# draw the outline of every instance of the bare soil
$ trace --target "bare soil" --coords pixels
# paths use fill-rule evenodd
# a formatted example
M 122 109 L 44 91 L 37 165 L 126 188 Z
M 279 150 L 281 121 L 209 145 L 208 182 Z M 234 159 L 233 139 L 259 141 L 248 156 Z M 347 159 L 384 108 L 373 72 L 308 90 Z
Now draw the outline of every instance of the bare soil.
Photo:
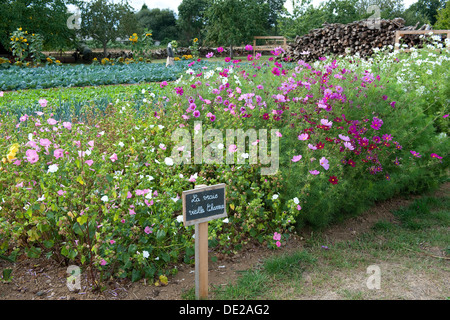
M 102 292 L 93 292 L 86 287 L 87 282 L 86 275 L 82 274 L 81 283 L 82 289 L 78 292 L 70 291 L 67 286 L 67 267 L 45 258 L 37 259 L 22 258 L 14 264 L 0 259 L 0 270 L 8 268 L 12 269 L 12 282 L 0 282 L 0 300 L 180 300 L 185 298 L 187 293 L 194 287 L 194 266 L 183 264 L 177 266 L 179 272 L 174 276 L 169 277 L 168 286 L 156 286 L 143 280 L 133 283 L 128 280 L 111 280 L 106 283 L 107 289 Z M 435 274 L 427 272 L 414 271 L 411 266 L 389 261 L 379 261 L 380 268 L 388 271 L 385 278 L 389 286 L 382 296 L 378 293 L 366 294 L 358 298 L 367 299 L 379 299 L 387 296 L 393 299 L 440 299 L 450 295 L 450 271 L 441 269 Z M 301 234 L 293 236 L 276 251 L 256 244 L 250 244 L 234 256 L 227 257 L 210 251 L 210 256 L 218 257 L 217 262 L 209 261 L 209 278 L 210 288 L 229 284 L 240 276 L 240 271 L 248 270 L 259 264 L 266 258 L 274 255 L 295 251 L 303 248 L 306 240 L 311 236 L 311 231 L 305 229 Z M 420 196 L 413 196 L 408 198 L 395 198 L 377 205 L 360 216 L 346 220 L 321 232 L 321 235 L 327 239 L 327 243 L 350 240 L 370 230 L 375 223 L 381 220 L 397 223 L 392 211 L 407 205 Z M 332 273 L 330 278 L 325 281 L 326 285 L 315 286 L 312 274 L 305 273 L 302 281 L 306 289 L 300 296 L 292 295 L 288 292 L 278 298 L 285 299 L 316 299 L 327 300 L 351 298 L 352 292 L 356 292 L 363 286 L 367 277 L 364 270 L 358 273 L 359 282 L 347 270 Z M 450 183 L 446 183 L 433 195 L 440 196 L 449 194 Z M 214 299 L 210 289 L 210 299 Z

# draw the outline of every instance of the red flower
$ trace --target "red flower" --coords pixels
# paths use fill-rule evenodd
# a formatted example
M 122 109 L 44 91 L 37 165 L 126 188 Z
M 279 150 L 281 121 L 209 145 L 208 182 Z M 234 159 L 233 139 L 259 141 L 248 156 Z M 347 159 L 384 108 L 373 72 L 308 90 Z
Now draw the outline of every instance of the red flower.
M 264 113 L 263 115 L 263 119 L 266 120 L 270 119 L 269 118 L 269 114 L 268 113 Z
M 334 184 L 334 185 L 338 183 L 338 178 L 335 176 L 330 176 L 329 181 L 330 183 Z
M 355 162 L 351 159 L 349 159 L 347 163 L 353 167 L 355 167 Z
M 319 149 L 323 149 L 324 147 L 324 143 L 320 142 L 318 142 L 316 146 L 318 150 Z

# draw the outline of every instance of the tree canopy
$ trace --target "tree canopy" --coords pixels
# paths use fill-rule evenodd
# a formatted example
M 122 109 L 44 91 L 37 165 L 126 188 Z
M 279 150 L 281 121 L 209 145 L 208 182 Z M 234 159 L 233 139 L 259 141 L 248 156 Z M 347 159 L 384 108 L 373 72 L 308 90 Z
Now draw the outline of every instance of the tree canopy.
M 22 28 L 30 33 L 38 33 L 42 35 L 44 39 L 44 47 L 49 48 L 63 48 L 70 47 L 73 43 L 75 39 L 75 33 L 67 27 L 67 20 L 70 15 L 67 10 L 67 4 L 73 3 L 73 1 L 67 0 L 0 0 L 0 41 L 5 48 L 9 48 L 9 43 L 10 33 L 19 28 Z

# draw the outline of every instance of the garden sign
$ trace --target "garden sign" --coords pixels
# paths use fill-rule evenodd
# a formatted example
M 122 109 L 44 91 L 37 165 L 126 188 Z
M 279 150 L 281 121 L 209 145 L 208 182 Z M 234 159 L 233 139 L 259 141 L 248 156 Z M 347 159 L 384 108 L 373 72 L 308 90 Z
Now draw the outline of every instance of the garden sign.
M 183 216 L 184 226 L 195 225 L 195 291 L 197 299 L 204 299 L 208 297 L 208 221 L 215 219 L 227 217 L 226 207 L 225 184 L 212 185 L 214 186 L 198 185 L 192 190 L 183 191 L 182 197 L 183 205 Z

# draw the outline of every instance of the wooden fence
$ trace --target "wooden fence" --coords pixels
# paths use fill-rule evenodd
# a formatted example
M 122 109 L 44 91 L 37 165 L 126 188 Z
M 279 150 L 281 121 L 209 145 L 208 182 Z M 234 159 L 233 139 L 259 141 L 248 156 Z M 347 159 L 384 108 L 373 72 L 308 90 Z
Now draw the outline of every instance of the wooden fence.
M 400 43 L 399 42 L 402 35 L 403 35 L 412 34 L 410 35 L 419 34 L 427 34 L 427 35 L 431 33 L 434 35 L 435 34 L 446 34 L 447 39 L 450 39 L 450 30 L 397 30 L 395 33 L 395 42 L 394 47 L 397 51 L 400 48 L 396 45 Z M 409 52 L 409 49 L 405 50 L 403 51 Z
M 281 36 L 256 36 L 254 37 L 253 46 L 253 54 L 254 56 L 257 51 L 271 51 L 278 47 L 282 47 L 285 51 L 287 48 L 287 40 L 285 37 Z M 266 44 L 264 45 L 257 45 L 256 42 L 260 39 L 265 40 Z

